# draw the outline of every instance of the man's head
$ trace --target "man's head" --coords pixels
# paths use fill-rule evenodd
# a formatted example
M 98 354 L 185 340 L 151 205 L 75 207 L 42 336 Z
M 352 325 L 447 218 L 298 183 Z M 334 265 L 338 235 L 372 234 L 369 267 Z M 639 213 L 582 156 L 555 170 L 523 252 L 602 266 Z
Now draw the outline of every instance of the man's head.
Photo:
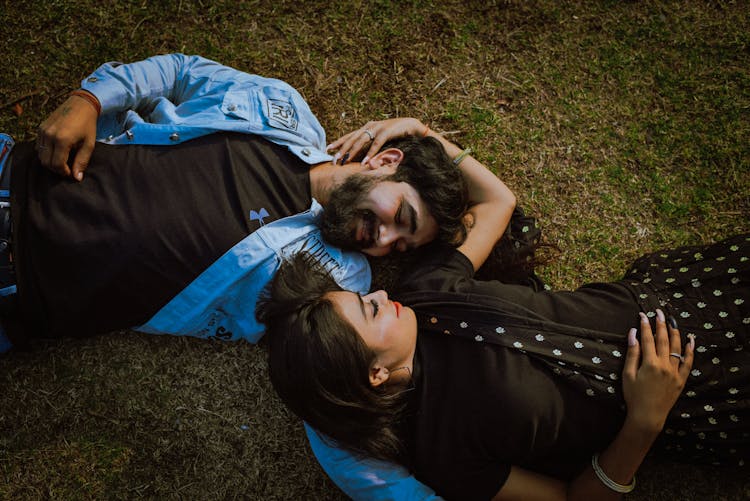
M 381 151 L 369 161 L 374 170 L 351 176 L 331 192 L 330 199 L 323 216 L 322 231 L 327 241 L 345 248 L 357 249 L 374 256 L 387 255 L 391 250 L 406 251 L 436 240 L 455 245 L 465 240 L 466 232 L 462 219 L 468 205 L 468 192 L 462 175 L 450 160 L 440 142 L 433 138 L 406 137 L 387 143 Z

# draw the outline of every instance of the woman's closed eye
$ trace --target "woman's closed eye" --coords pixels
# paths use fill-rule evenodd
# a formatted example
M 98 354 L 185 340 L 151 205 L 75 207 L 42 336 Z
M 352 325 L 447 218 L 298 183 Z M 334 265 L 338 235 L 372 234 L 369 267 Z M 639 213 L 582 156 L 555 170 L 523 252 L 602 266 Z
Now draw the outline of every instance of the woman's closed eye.
M 371 305 L 373 309 L 373 313 L 372 314 L 373 318 L 377 316 L 379 310 L 379 306 L 377 302 L 374 300 L 370 300 Z

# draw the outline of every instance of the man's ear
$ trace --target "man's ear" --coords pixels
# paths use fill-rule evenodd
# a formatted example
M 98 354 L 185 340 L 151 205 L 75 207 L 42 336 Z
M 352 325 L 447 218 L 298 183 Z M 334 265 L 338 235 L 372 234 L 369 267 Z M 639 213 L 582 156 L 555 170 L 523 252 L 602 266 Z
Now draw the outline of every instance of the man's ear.
M 386 382 L 390 376 L 389 370 L 378 363 L 374 362 L 370 368 L 369 379 L 371 386 L 375 388 Z
M 372 175 L 391 175 L 395 173 L 396 169 L 403 159 L 404 155 L 400 149 L 394 148 L 389 148 L 379 152 L 368 161 L 367 166 L 369 170 L 374 171 Z

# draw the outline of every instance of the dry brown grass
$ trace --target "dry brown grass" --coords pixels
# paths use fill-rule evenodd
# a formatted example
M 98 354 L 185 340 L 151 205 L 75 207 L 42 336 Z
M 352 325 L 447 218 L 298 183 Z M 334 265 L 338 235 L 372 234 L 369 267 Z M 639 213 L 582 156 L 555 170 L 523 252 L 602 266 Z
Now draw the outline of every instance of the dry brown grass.
M 562 247 L 561 256 L 541 273 L 554 287 L 571 287 L 584 281 L 614 279 L 634 257 L 661 246 L 710 241 L 727 234 L 750 230 L 750 13 L 744 1 L 555 2 L 551 1 L 422 2 L 418 1 L 323 2 L 259 1 L 97 2 L 92 0 L 4 2 L 0 11 L 0 130 L 31 140 L 37 125 L 87 73 L 106 60 L 130 61 L 165 52 L 197 53 L 242 69 L 287 80 L 302 91 L 332 138 L 375 118 L 413 115 L 469 146 L 513 188 L 526 210 L 539 217 L 548 239 Z M 268 384 L 262 347 L 119 333 L 82 341 L 42 344 L 33 351 L 0 358 L 0 499 L 25 499 L 221 499 L 342 498 L 310 456 L 300 424 L 282 407 Z M 750 497 L 748 480 L 728 471 L 651 463 L 641 469 L 639 489 L 629 499 L 736 499 Z M 24 110 L 19 117 L 12 112 L 16 101 Z

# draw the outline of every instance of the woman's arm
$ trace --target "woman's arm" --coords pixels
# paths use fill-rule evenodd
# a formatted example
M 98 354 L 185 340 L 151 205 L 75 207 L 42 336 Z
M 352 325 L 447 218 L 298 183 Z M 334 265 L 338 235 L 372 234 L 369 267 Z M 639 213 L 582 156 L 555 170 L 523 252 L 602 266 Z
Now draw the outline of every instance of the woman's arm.
M 469 259 L 476 270 L 484 263 L 495 244 L 504 233 L 516 204 L 516 197 L 504 183 L 481 163 L 469 155 L 464 155 L 457 164 L 467 183 L 470 203 L 468 237 L 458 249 Z M 456 159 L 463 154 L 463 150 L 414 118 L 396 118 L 387 120 L 368 122 L 364 127 L 343 136 L 328 146 L 327 150 L 338 150 L 334 156 L 334 163 L 341 159 L 343 164 L 348 158 L 355 158 L 363 151 L 368 151 L 361 162 L 366 163 L 389 140 L 409 135 L 425 136 L 429 135 L 441 142 L 449 158 Z
M 637 470 L 665 423 L 667 416 L 683 389 L 691 369 L 694 355 L 694 340 L 693 336 L 685 349 L 684 362 L 669 353 L 682 353 L 679 331 L 671 326 L 667 329 L 663 312 L 657 309 L 656 336 L 653 335 L 647 317 L 641 313 L 641 343 L 636 340 L 634 328 L 628 335 L 629 347 L 623 372 L 623 390 L 628 412 L 623 426 L 612 442 L 598 457 L 598 464 L 604 475 L 616 483 L 624 486 L 631 483 Z M 507 481 L 494 498 L 495 501 L 520 499 L 529 500 L 620 500 L 621 494 L 607 487 L 595 472 L 591 464 L 572 481 L 567 483 L 513 466 Z

